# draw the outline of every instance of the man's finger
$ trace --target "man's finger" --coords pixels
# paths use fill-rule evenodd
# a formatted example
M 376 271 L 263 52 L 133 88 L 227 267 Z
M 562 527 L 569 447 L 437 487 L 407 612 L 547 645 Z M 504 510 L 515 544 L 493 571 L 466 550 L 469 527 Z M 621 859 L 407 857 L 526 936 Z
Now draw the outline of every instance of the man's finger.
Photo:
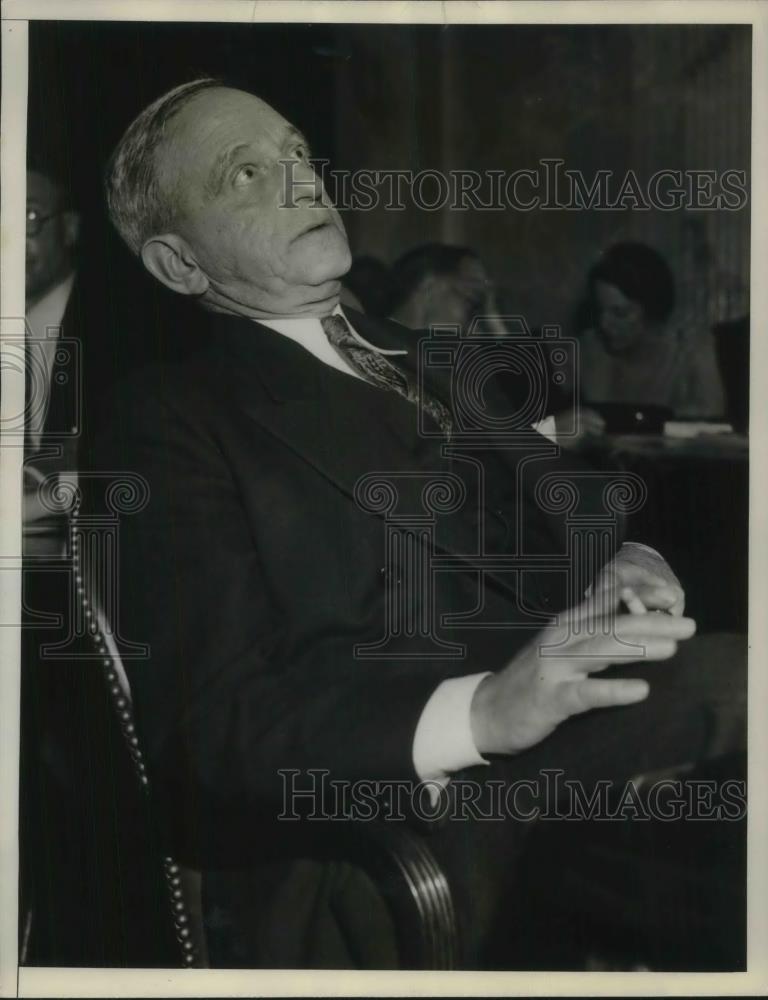
M 667 609 L 672 616 L 677 617 L 681 617 L 684 615 L 685 607 L 685 594 L 681 591 L 675 603 Z
M 692 637 L 696 631 L 696 623 L 694 619 L 678 616 L 654 614 L 602 614 L 600 608 L 591 599 L 578 607 L 565 612 L 553 631 L 562 630 L 564 641 L 561 647 L 564 654 L 575 652 L 575 647 L 586 640 L 609 638 L 615 643 L 616 639 L 635 643 L 656 638 L 668 638 L 681 641 Z M 550 641 L 546 632 L 541 635 L 540 643 Z M 569 638 L 565 638 L 565 628 L 569 628 Z
M 661 584 L 635 585 L 632 589 L 648 610 L 656 608 L 666 610 L 670 610 L 682 602 L 683 594 L 681 589 L 670 584 Z
M 671 658 L 677 651 L 677 643 L 674 639 L 664 638 L 639 638 L 632 640 L 633 649 L 627 646 L 619 646 L 616 636 L 601 636 L 582 640 L 580 644 L 567 652 L 568 672 L 590 674 L 602 671 L 613 665 L 645 661 L 661 661 Z
M 613 586 L 605 586 L 594 588 L 590 587 L 581 603 L 563 611 L 560 616 L 561 624 L 568 621 L 575 622 L 583 619 L 596 618 L 610 613 L 618 608 L 620 601 L 620 586 L 617 584 Z
M 541 668 L 551 672 L 551 676 L 559 676 L 562 680 L 584 678 L 591 674 L 598 673 L 614 665 L 622 665 L 637 662 L 652 662 L 668 660 L 676 654 L 678 646 L 676 639 L 664 637 L 640 637 L 620 643 L 615 635 L 583 637 L 565 645 L 557 652 L 547 651 L 540 654 Z
M 664 659 L 674 654 L 675 649 L 663 644 L 657 647 L 653 640 L 685 641 L 696 633 L 696 621 L 679 615 L 657 614 L 613 614 L 612 610 L 605 611 L 592 597 L 582 604 L 564 612 L 556 622 L 532 641 L 534 648 L 548 647 L 551 651 L 543 655 L 554 662 L 568 657 L 603 660 L 602 665 L 589 666 L 584 663 L 584 670 L 600 669 L 612 662 L 629 662 L 648 659 Z M 639 646 L 636 656 L 624 645 Z
M 641 597 L 631 587 L 623 587 L 620 592 L 621 599 L 626 606 L 630 614 L 647 614 L 647 607 Z
M 620 615 L 615 618 L 613 625 L 613 631 L 618 638 L 636 641 L 645 637 L 649 639 L 656 638 L 671 638 L 677 640 L 684 640 L 692 637 L 696 631 L 696 623 L 694 619 L 681 616 L 674 617 L 669 615 L 645 614 L 647 615 Z
M 646 699 L 650 689 L 648 682 L 642 679 L 628 679 L 602 680 L 584 679 L 563 684 L 561 709 L 568 716 L 578 714 L 598 708 L 604 708 L 633 704 Z
M 683 615 L 685 604 L 685 595 L 681 588 L 669 585 L 649 589 L 642 594 L 642 598 L 649 609 L 663 610 L 674 616 L 678 617 Z

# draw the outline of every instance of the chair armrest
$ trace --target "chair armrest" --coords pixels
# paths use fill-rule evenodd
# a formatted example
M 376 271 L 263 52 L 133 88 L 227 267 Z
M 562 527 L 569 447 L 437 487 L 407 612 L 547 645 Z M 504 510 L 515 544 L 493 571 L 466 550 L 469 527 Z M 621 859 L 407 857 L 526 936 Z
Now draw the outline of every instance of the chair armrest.
M 401 968 L 448 970 L 456 968 L 459 962 L 459 938 L 457 918 L 449 882 L 429 847 L 425 837 L 403 825 L 366 824 L 364 829 L 358 828 L 358 837 L 350 859 L 361 866 L 372 879 L 393 913 L 400 936 Z

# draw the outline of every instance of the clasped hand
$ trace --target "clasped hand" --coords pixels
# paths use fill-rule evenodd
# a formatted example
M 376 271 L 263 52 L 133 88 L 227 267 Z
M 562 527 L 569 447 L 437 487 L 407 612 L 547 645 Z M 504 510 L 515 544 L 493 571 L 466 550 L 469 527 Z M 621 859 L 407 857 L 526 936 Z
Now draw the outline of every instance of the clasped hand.
M 632 704 L 644 700 L 650 691 L 645 679 L 603 678 L 599 674 L 614 663 L 667 660 L 675 654 L 678 643 L 692 637 L 697 627 L 693 619 L 682 617 L 682 610 L 673 614 L 636 614 L 619 612 L 619 593 L 606 612 L 605 592 L 596 587 L 594 594 L 578 607 L 571 609 L 537 635 L 504 669 L 483 679 L 476 690 L 471 707 L 472 736 L 480 754 L 515 754 L 536 745 L 569 717 L 592 710 Z M 664 599 L 665 611 L 675 607 Z
M 665 559 L 656 551 L 638 543 L 628 542 L 622 546 L 613 560 L 606 565 L 596 578 L 593 590 L 597 592 L 613 588 L 632 613 L 643 613 L 647 610 L 665 611 L 674 616 L 682 616 L 685 605 L 685 595 L 680 582 Z

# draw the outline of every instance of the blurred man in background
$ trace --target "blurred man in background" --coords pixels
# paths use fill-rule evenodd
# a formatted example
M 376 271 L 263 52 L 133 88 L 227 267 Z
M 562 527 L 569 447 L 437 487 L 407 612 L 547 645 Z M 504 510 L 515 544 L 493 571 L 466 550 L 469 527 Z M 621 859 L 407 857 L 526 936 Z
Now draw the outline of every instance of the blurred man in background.
M 485 330 L 503 335 L 506 331 L 498 315 L 493 285 L 482 261 L 474 251 L 466 247 L 432 243 L 412 249 L 400 257 L 392 267 L 391 317 L 409 328 L 422 330 L 434 325 L 458 325 L 465 333 L 474 318 L 481 315 L 493 317 L 494 327 Z
M 32 526 L 50 520 L 52 514 L 40 502 L 37 488 L 48 473 L 74 467 L 79 412 L 79 359 L 76 351 L 57 350 L 63 335 L 76 336 L 80 328 L 78 297 L 75 293 L 77 273 L 76 253 L 80 230 L 80 217 L 55 169 L 44 164 L 34 163 L 27 172 L 26 243 L 27 404 L 24 518 L 28 538 L 32 537 Z

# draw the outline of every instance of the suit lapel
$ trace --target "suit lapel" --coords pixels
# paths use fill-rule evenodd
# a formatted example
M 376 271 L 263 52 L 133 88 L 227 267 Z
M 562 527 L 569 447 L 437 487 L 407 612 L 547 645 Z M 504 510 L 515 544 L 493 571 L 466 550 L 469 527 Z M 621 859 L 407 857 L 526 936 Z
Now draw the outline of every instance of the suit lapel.
M 377 474 L 397 480 L 399 513 L 424 513 L 422 491 L 428 474 L 443 475 L 452 471 L 452 463 L 443 455 L 439 444 L 419 435 L 416 408 L 394 393 L 385 392 L 321 363 L 296 342 L 260 324 L 239 318 L 215 318 L 218 357 L 221 343 L 226 347 L 228 376 L 234 355 L 238 361 L 238 389 L 244 413 L 342 492 L 351 502 L 356 503 L 356 488 L 363 476 Z M 408 350 L 407 355 L 392 360 L 414 372 L 418 334 L 392 323 L 378 323 L 348 309 L 350 320 L 364 338 L 378 347 Z M 464 559 L 468 573 L 477 573 L 471 562 L 478 545 L 477 516 L 452 516 L 447 533 L 440 532 L 435 547 L 438 552 Z M 488 577 L 507 594 L 519 590 L 516 580 L 489 571 Z M 257 379 L 264 392 L 253 391 L 253 378 Z M 493 511 L 490 520 L 499 519 L 499 511 Z M 471 489 L 468 504 L 476 503 Z
M 77 432 L 82 401 L 80 376 L 82 369 L 80 330 L 79 284 L 75 281 L 61 324 L 61 330 L 51 370 L 49 403 L 44 428 L 45 435 L 66 438 Z
M 301 346 L 279 333 L 250 320 L 216 319 L 216 338 L 224 342 L 230 356 L 233 352 L 241 363 L 238 382 L 243 408 L 249 416 L 348 496 L 353 498 L 358 478 L 367 472 L 401 471 L 407 473 L 423 472 L 437 451 L 417 437 L 415 412 L 411 404 L 395 394 L 386 392 L 320 362 Z M 258 380 L 264 392 L 253 391 L 253 377 Z

